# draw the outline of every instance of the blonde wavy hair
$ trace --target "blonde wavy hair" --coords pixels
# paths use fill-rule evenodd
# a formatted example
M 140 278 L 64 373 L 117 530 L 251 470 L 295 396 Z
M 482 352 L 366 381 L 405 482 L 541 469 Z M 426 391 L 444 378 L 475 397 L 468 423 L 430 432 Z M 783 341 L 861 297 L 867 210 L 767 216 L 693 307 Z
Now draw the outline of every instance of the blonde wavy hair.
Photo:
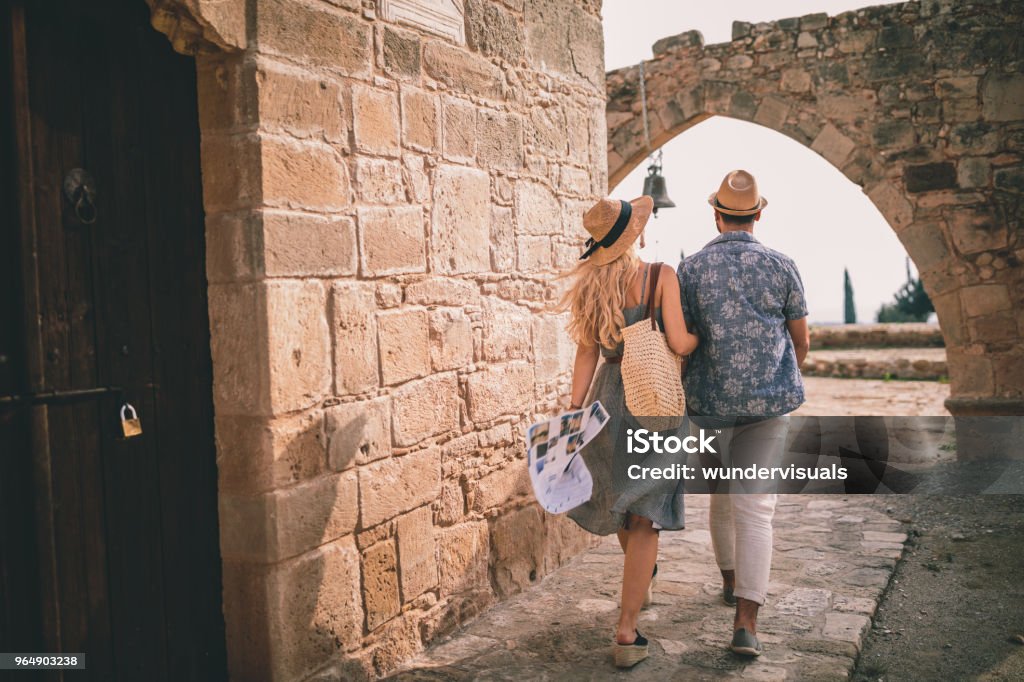
M 576 267 L 560 276 L 560 278 L 572 278 L 571 283 L 558 304 L 558 310 L 570 312 L 570 321 L 566 329 L 574 342 L 584 345 L 599 345 L 606 348 L 615 348 L 622 340 L 622 327 L 626 324 L 623 312 L 627 292 L 637 274 L 640 259 L 634 243 L 624 254 L 610 263 L 599 266 L 588 260 L 580 262 Z

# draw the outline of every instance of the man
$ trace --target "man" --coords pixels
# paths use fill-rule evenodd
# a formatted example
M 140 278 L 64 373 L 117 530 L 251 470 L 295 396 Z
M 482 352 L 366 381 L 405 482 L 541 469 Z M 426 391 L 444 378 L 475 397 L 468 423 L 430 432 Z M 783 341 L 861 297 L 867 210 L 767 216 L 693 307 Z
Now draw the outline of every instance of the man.
M 689 359 L 685 377 L 687 409 L 694 435 L 701 429 L 721 429 L 716 464 L 725 467 L 774 466 L 782 460 L 788 427 L 786 415 L 805 402 L 800 368 L 809 348 L 806 304 L 802 282 L 793 260 L 762 245 L 753 237 L 753 229 L 767 203 L 750 172 L 739 170 L 730 172 L 710 199 L 719 236 L 684 261 L 678 272 L 687 327 L 702 340 Z M 710 523 L 714 551 L 723 579 L 723 600 L 736 607 L 731 648 L 736 653 L 757 656 L 762 650 L 756 636 L 756 616 L 766 597 L 772 554 L 772 522 L 776 499 L 772 481 L 729 481 L 728 495 L 721 487 L 711 496 Z

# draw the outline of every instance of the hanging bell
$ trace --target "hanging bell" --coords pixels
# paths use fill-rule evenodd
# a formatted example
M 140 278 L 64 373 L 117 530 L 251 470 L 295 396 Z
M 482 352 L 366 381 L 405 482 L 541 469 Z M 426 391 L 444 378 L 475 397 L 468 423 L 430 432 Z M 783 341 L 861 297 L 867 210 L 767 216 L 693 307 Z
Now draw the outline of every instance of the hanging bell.
M 652 197 L 653 201 L 653 212 L 656 215 L 659 208 L 671 208 L 677 206 L 669 197 L 667 193 L 665 179 L 661 174 L 661 165 L 657 163 L 652 163 L 648 170 L 648 174 L 644 180 L 643 194 Z

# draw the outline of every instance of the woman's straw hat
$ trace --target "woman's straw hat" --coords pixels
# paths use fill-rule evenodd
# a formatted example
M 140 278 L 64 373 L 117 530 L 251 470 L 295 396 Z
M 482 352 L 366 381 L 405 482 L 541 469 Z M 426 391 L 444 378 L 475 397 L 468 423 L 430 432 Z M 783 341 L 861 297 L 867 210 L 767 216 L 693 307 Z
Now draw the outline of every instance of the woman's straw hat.
M 723 180 L 718 191 L 709 196 L 709 203 L 718 211 L 725 214 L 740 216 L 752 215 L 762 210 L 768 203 L 766 199 L 759 194 L 756 180 L 751 174 L 743 170 L 736 170 L 727 174 Z
M 606 265 L 625 253 L 642 232 L 653 210 L 653 199 L 649 196 L 642 196 L 629 202 L 607 198 L 602 199 L 585 213 L 583 220 L 584 227 L 591 235 L 586 244 L 588 248 L 579 260 L 590 258 L 595 265 Z

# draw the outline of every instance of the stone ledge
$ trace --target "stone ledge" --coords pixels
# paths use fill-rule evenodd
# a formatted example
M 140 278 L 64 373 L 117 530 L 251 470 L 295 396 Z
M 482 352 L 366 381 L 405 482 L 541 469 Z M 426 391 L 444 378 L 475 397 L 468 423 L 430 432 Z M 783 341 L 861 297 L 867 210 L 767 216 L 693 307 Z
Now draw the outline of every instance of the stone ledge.
M 810 352 L 801 369 L 804 376 L 870 379 L 934 380 L 945 379 L 949 375 L 944 348 L 885 348 L 881 349 L 820 350 Z
M 812 350 L 831 348 L 928 348 L 944 346 L 942 331 L 937 324 L 919 323 L 899 323 L 895 324 L 872 324 L 812 325 L 810 329 Z

